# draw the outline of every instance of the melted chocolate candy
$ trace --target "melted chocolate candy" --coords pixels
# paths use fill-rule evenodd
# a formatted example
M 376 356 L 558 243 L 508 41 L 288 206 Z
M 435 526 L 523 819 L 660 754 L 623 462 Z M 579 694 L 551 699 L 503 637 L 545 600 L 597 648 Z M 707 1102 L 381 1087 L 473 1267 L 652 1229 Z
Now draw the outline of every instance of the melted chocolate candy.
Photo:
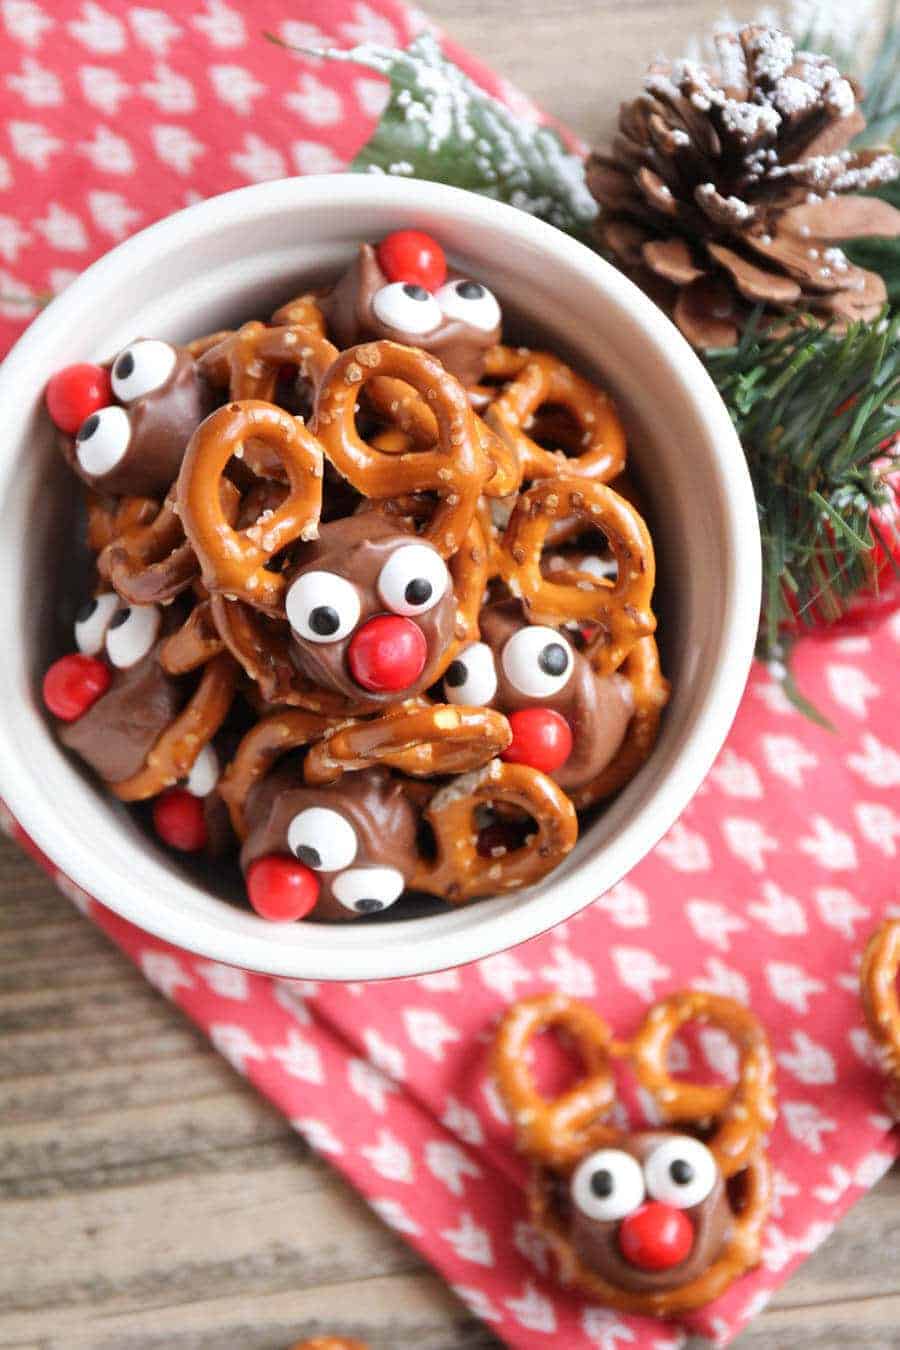
M 360 607 L 358 620 L 351 632 L 334 642 L 314 642 L 292 632 L 291 657 L 299 671 L 322 687 L 354 700 L 389 704 L 425 691 L 435 680 L 435 669 L 453 635 L 456 603 L 451 585 L 432 608 L 411 618 L 425 637 L 427 657 L 424 669 L 415 683 L 400 691 L 381 693 L 364 690 L 353 678 L 347 663 L 348 649 L 354 635 L 367 620 L 388 610 L 377 589 L 378 578 L 387 560 L 397 550 L 416 542 L 416 537 L 376 513 L 365 513 L 322 525 L 317 540 L 303 547 L 300 564 L 287 573 L 288 590 L 302 574 L 319 570 L 350 581 L 358 596 Z M 310 614 L 310 628 L 325 638 L 336 629 L 341 615 L 340 597 L 323 596 L 323 604 Z
M 566 790 L 575 789 L 592 780 L 613 758 L 622 742 L 633 711 L 633 696 L 629 682 L 618 674 L 602 677 L 596 675 L 585 657 L 571 646 L 573 667 L 571 676 L 560 691 L 546 697 L 526 695 L 510 681 L 503 667 L 501 654 L 510 637 L 528 626 L 517 601 L 503 601 L 485 607 L 480 616 L 481 638 L 493 651 L 498 687 L 490 705 L 505 713 L 528 707 L 546 707 L 558 712 L 566 719 L 572 732 L 573 748 L 568 760 L 551 775 Z M 546 675 L 560 674 L 560 654 L 565 655 L 565 647 L 552 643 L 535 657 Z
M 417 297 L 413 292 L 422 291 L 435 315 L 435 326 L 425 333 L 404 327 L 399 315 L 396 324 L 385 322 L 376 311 L 376 297 L 391 284 L 378 264 L 376 252 L 371 244 L 363 244 L 355 261 L 322 303 L 332 338 L 341 349 L 374 339 L 388 339 L 425 350 L 439 358 L 447 370 L 466 386 L 477 384 L 483 373 L 485 352 L 500 340 L 500 324 L 486 331 L 462 320 L 443 315 L 428 291 L 412 285 L 408 298 L 409 306 L 414 305 Z M 481 289 L 479 283 L 462 281 L 464 285 Z
M 387 908 L 400 894 L 382 869 L 392 868 L 407 885 L 416 867 L 416 815 L 399 782 L 380 767 L 347 774 L 332 788 L 310 788 L 303 785 L 299 761 L 286 760 L 251 790 L 245 807 L 249 831 L 240 855 L 244 873 L 255 859 L 272 854 L 294 856 L 314 870 L 320 886 L 318 901 L 310 918 L 332 921 L 346 921 Z M 291 824 L 309 810 L 328 811 L 341 819 L 318 817 L 308 836 L 301 830 L 302 843 L 292 843 Z M 346 842 L 355 835 L 355 848 L 352 858 Z M 329 869 L 330 861 L 339 861 L 341 865 Z M 347 823 L 354 835 L 347 834 Z

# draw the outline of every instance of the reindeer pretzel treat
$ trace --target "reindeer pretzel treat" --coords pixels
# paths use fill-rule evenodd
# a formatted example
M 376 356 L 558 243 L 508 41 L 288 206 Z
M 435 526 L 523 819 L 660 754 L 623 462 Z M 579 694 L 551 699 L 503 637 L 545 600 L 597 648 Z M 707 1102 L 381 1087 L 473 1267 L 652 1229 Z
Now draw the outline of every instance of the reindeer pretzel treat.
M 493 1065 L 497 1084 L 514 1126 L 519 1147 L 533 1165 L 527 1191 L 531 1217 L 555 1254 L 561 1279 L 609 1307 L 631 1313 L 668 1317 L 703 1307 L 759 1262 L 761 1237 L 769 1207 L 770 1179 L 764 1141 L 775 1120 L 774 1065 L 768 1041 L 760 1022 L 742 1004 L 714 994 L 692 991 L 670 996 L 652 1007 L 631 1041 L 618 1041 L 594 1010 L 560 993 L 535 996 L 508 1009 L 495 1040 Z M 693 1083 L 671 1077 L 666 1058 L 673 1039 L 688 1022 L 708 1025 L 727 1035 L 738 1053 L 738 1081 L 733 1084 Z M 528 1059 L 530 1044 L 548 1029 L 563 1035 L 582 1065 L 582 1075 L 556 1099 L 547 1099 L 536 1086 Z M 608 1121 L 616 1100 L 616 1066 L 631 1068 L 663 1123 L 631 1130 Z
M 863 1008 L 870 1033 L 874 1040 L 885 1070 L 891 1078 L 891 1094 L 895 1111 L 900 1118 L 900 997 L 897 986 L 897 977 L 900 970 L 900 919 L 886 919 L 870 938 L 865 949 L 860 970 L 860 984 Z
M 403 228 L 360 248 L 331 286 L 291 290 L 272 313 L 242 310 L 234 326 L 186 337 L 142 336 L 102 363 L 71 366 L 51 377 L 45 398 L 63 456 L 78 476 L 88 524 L 73 643 L 46 672 L 42 694 L 62 744 L 171 849 L 206 853 L 225 894 L 240 897 L 268 921 L 396 920 L 440 900 L 452 907 L 536 885 L 564 861 L 577 840 L 580 816 L 628 784 L 653 750 L 668 694 L 655 641 L 653 547 L 626 470 L 626 438 L 612 399 L 546 344 L 508 345 L 500 302 L 483 280 L 456 268 L 434 236 Z

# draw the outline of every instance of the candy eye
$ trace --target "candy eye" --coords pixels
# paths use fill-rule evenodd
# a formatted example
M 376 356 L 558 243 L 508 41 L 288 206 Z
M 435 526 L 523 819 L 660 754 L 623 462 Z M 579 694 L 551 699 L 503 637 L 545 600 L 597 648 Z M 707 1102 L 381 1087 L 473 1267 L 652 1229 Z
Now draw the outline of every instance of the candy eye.
M 700 1141 L 689 1136 L 678 1136 L 661 1143 L 644 1161 L 644 1173 L 648 1192 L 654 1199 L 685 1210 L 700 1203 L 712 1192 L 718 1175 L 717 1164 L 709 1149 Z
M 639 1163 L 631 1154 L 615 1149 L 601 1149 L 585 1158 L 572 1176 L 570 1187 L 572 1200 L 579 1210 L 589 1218 L 602 1222 L 609 1222 L 621 1219 L 638 1208 L 645 1198 L 644 1178 Z
M 487 332 L 497 327 L 501 321 L 501 309 L 493 293 L 482 284 L 471 280 L 464 279 L 446 283 L 437 293 L 435 298 L 445 317 L 464 322 L 480 330 Z
M 449 575 L 445 564 L 436 551 L 423 544 L 410 544 L 397 549 L 392 553 L 379 574 L 378 589 L 381 599 L 390 610 L 397 614 L 411 616 L 422 614 L 434 607 L 444 595 L 449 585 Z
M 76 613 L 74 628 L 75 643 L 80 653 L 93 656 L 102 650 L 110 621 L 120 604 L 119 598 L 115 593 L 109 592 L 94 597 L 83 604 Z
M 177 361 L 177 351 L 167 343 L 156 340 L 141 340 L 130 344 L 119 353 L 112 366 L 112 388 L 115 395 L 121 402 L 128 403 L 161 387 L 169 379 Z
M 113 615 L 108 626 L 106 638 L 106 649 L 110 662 L 119 669 L 126 669 L 138 663 L 151 649 L 156 641 L 160 629 L 161 617 L 159 609 L 155 605 L 119 608 Z
M 355 627 L 360 617 L 360 599 L 355 587 L 343 577 L 326 571 L 310 571 L 297 578 L 289 589 L 286 598 L 286 614 L 291 627 L 298 636 L 315 643 L 333 643 L 347 637 Z
M 360 914 L 372 914 L 391 906 L 402 894 L 405 884 L 403 875 L 395 868 L 384 866 L 367 866 L 351 869 L 344 872 L 332 882 L 332 893 L 342 906 Z
M 356 834 L 350 822 L 338 812 L 323 807 L 311 807 L 297 814 L 290 822 L 287 837 L 288 847 L 297 859 L 316 871 L 333 872 L 348 867 L 356 856 L 358 846 Z
M 546 698 L 559 692 L 569 680 L 573 669 L 573 652 L 567 640 L 553 628 L 533 625 L 515 632 L 504 646 L 501 657 L 504 673 L 518 692 L 531 697 Z
M 81 425 L 76 435 L 75 448 L 76 457 L 82 470 L 91 477 L 101 477 L 115 468 L 127 451 L 131 436 L 131 426 L 128 414 L 124 408 L 111 405 L 91 414 Z
M 219 762 L 217 754 L 212 745 L 207 744 L 200 752 L 193 764 L 184 785 L 187 792 L 196 797 L 204 797 L 214 789 L 219 779 Z
M 434 295 L 419 284 L 408 282 L 395 282 L 381 288 L 375 295 L 373 301 L 373 311 L 378 320 L 386 326 L 411 335 L 419 335 L 431 332 L 439 326 L 442 320 L 441 309 Z
M 490 703 L 496 694 L 497 680 L 493 653 L 490 647 L 482 642 L 476 642 L 467 647 L 451 662 L 444 675 L 444 692 L 446 700 L 451 703 L 473 706 L 484 706 Z

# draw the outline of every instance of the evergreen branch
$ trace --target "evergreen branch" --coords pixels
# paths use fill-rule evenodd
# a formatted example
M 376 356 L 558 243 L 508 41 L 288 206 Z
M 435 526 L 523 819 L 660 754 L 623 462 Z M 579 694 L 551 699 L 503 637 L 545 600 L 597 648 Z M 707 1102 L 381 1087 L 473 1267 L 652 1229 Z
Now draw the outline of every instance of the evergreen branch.
M 457 186 L 514 205 L 585 241 L 597 209 L 585 184 L 582 158 L 568 151 L 556 130 L 521 117 L 483 90 L 443 54 L 434 36 L 423 32 L 403 51 L 367 44 L 350 49 L 324 49 L 311 55 L 363 65 L 388 77 L 391 95 L 374 134 L 350 165 L 353 171 L 382 173 L 420 178 Z
M 868 558 L 875 541 L 869 519 L 870 510 L 885 503 L 884 477 L 900 463 L 884 447 L 900 432 L 900 313 L 877 324 L 853 326 L 843 335 L 811 326 L 780 337 L 766 337 L 754 321 L 736 348 L 707 354 L 707 365 L 727 405 L 744 448 L 757 499 L 763 547 L 764 587 L 764 650 L 777 653 L 783 627 L 839 617 L 847 600 L 869 582 Z

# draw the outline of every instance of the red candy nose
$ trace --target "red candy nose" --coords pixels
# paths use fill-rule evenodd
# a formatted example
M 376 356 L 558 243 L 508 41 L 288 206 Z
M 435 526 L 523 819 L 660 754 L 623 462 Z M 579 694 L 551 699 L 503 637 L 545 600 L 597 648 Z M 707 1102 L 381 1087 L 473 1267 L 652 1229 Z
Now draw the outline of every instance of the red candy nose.
M 91 414 L 108 405 L 112 399 L 110 373 L 105 368 L 85 363 L 79 363 L 60 370 L 49 380 L 46 391 L 46 401 L 49 413 L 56 426 L 66 433 L 74 434 Z
M 418 625 L 406 616 L 380 615 L 365 622 L 354 635 L 348 648 L 348 664 L 354 680 L 365 689 L 374 692 L 396 692 L 406 689 L 417 681 L 425 667 L 428 653 L 425 637 Z
M 618 1236 L 619 1246 L 624 1257 L 630 1264 L 648 1271 L 660 1271 L 669 1269 L 686 1259 L 692 1249 L 694 1234 L 691 1222 L 683 1211 L 658 1201 L 645 1203 L 621 1221 Z
M 107 690 L 111 681 L 111 672 L 107 665 L 95 657 L 78 653 L 73 653 L 60 658 L 47 671 L 44 677 L 42 689 L 45 705 L 52 714 L 63 721 L 72 722 L 81 717 Z
M 434 292 L 441 287 L 446 277 L 446 259 L 441 245 L 429 235 L 421 231 L 409 229 L 397 231 L 387 236 L 376 249 L 379 265 L 390 282 L 408 282 L 421 285 Z
M 251 905 L 261 917 L 277 922 L 291 922 L 302 918 L 314 908 L 319 895 L 319 880 L 310 868 L 292 858 L 279 855 L 268 855 L 257 859 L 250 865 L 246 877 L 247 892 Z
M 573 742 L 570 726 L 561 714 L 549 708 L 531 707 L 513 712 L 508 718 L 514 739 L 500 757 L 505 761 L 523 764 L 549 774 L 563 766 L 571 754 Z
M 203 800 L 182 788 L 171 788 L 157 797 L 153 804 L 153 822 L 156 833 L 169 846 L 183 852 L 195 852 L 204 848 L 208 837 Z

